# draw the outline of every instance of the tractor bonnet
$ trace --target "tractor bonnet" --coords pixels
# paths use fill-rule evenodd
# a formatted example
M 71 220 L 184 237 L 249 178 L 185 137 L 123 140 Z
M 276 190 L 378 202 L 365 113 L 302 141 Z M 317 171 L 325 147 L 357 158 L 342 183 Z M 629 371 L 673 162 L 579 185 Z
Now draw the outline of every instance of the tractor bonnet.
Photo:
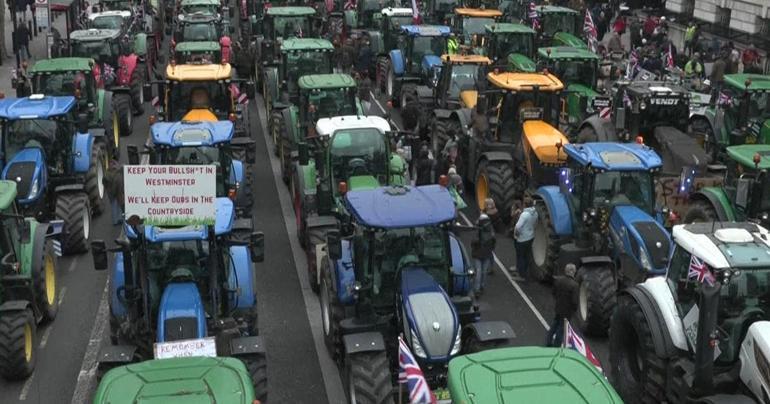
M 316 131 L 319 136 L 331 136 L 337 131 L 341 130 L 362 129 L 372 128 L 377 130 L 383 134 L 391 130 L 389 122 L 382 117 L 374 116 L 338 116 L 336 117 L 319 119 L 316 123 Z
M 422 268 L 412 267 L 405 267 L 401 273 L 401 291 L 406 325 L 411 329 L 403 331 L 411 336 L 412 350 L 417 352 L 417 357 L 425 357 L 430 361 L 446 361 L 450 355 L 459 331 L 459 320 L 454 306 L 444 290 L 437 284 L 433 277 Z M 425 355 L 420 355 L 420 350 L 414 347 L 416 339 Z
M 234 130 L 234 126 L 232 122 L 228 121 L 207 121 L 203 122 L 161 122 L 153 124 L 151 128 L 151 132 L 154 144 L 159 144 L 175 146 L 187 146 L 210 145 L 229 142 L 233 138 Z
M 745 167 L 751 169 L 759 168 L 761 170 L 765 170 L 770 169 L 770 145 L 752 144 L 731 146 L 727 148 L 727 154 L 734 160 Z M 759 154 L 759 164 L 755 166 L 754 157 Z
M 770 267 L 770 234 L 768 230 L 756 224 L 747 222 L 739 223 L 717 222 L 715 223 L 696 223 L 674 226 L 672 233 L 677 245 L 701 259 L 711 267 L 716 269 L 733 268 Z
M 599 169 L 617 171 L 628 171 L 649 170 L 658 169 L 663 165 L 660 156 L 652 149 L 643 145 L 632 143 L 618 143 L 596 142 L 597 143 L 575 144 L 568 144 L 563 147 L 568 156 L 583 166 L 591 165 L 593 169 Z
M 44 119 L 69 113 L 76 104 L 76 99 L 72 96 L 47 96 L 35 94 L 29 97 L 21 98 L 4 99 L 0 100 L 0 119 L 10 120 L 27 119 Z
M 438 185 L 415 187 L 384 187 L 368 190 L 356 190 L 348 192 L 345 199 L 349 209 L 358 222 L 370 227 L 387 228 L 398 228 L 436 225 L 454 220 L 455 214 L 455 206 L 452 198 L 447 189 Z

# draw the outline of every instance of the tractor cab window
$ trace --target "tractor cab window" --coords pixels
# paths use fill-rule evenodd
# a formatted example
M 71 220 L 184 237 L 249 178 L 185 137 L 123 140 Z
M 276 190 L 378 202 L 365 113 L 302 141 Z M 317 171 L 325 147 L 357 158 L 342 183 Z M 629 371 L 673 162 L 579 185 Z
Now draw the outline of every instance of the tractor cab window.
M 285 67 L 289 82 L 295 83 L 301 76 L 316 74 L 327 74 L 332 72 L 331 56 L 331 52 L 317 51 L 312 50 L 310 51 L 295 51 L 287 52 L 285 56 Z
M 740 103 L 745 104 L 744 108 L 746 111 L 744 116 L 750 119 L 760 118 L 765 119 L 770 118 L 770 92 L 752 92 L 749 97 L 735 99 Z
M 219 41 L 219 36 L 216 28 L 213 23 L 192 23 L 188 24 L 185 24 L 182 33 L 183 41 Z
M 512 34 L 501 34 L 496 37 L 494 48 L 495 55 L 499 58 L 503 58 L 515 53 L 525 55 L 531 55 L 533 52 L 533 37 L 530 35 Z
M 174 278 L 190 278 L 194 279 L 206 275 L 206 258 L 208 257 L 209 247 L 207 242 L 200 240 L 187 240 L 183 241 L 171 241 L 156 243 L 149 243 L 147 246 L 147 268 L 150 273 L 160 273 L 162 280 L 168 281 Z
M 330 147 L 330 162 L 332 171 L 333 183 L 344 181 L 348 182 L 353 176 L 373 176 L 378 179 L 386 178 L 388 172 L 387 145 L 382 134 L 375 129 L 353 129 L 351 130 L 338 131 L 332 136 Z
M 453 65 L 451 71 L 451 81 L 448 90 L 450 98 L 454 99 L 458 98 L 461 91 L 471 88 L 475 88 L 477 83 L 480 65 L 472 64 L 466 64 L 462 65 Z
M 171 88 L 171 120 L 176 121 L 180 121 L 190 109 L 199 108 L 204 108 L 212 110 L 218 116 L 224 116 L 230 111 L 230 95 L 224 83 L 214 82 L 177 82 Z
M 551 36 L 558 32 L 566 32 L 574 35 L 576 31 L 575 25 L 576 19 L 576 15 L 569 13 L 545 13 L 542 17 L 542 25 L 544 30 L 544 34 Z
M 112 64 L 116 64 L 117 57 L 120 53 L 119 46 L 116 41 L 111 41 L 106 40 L 102 41 L 77 41 L 72 44 L 72 57 L 94 58 L 100 62 L 104 62 Z
M 185 165 L 212 165 L 216 166 L 217 179 L 216 192 L 216 196 L 225 196 L 224 182 L 223 178 L 229 174 L 230 160 L 226 154 L 220 148 L 212 146 L 193 146 L 191 147 L 179 147 L 169 148 L 162 159 L 162 164 Z
M 476 34 L 484 34 L 485 30 L 485 25 L 490 25 L 495 23 L 495 18 L 466 17 L 462 17 L 462 29 L 463 35 L 468 36 Z
M 36 91 L 45 94 L 55 96 L 72 96 L 76 94 L 76 90 L 79 90 L 82 96 L 91 96 L 87 94 L 88 86 L 88 77 L 83 72 L 75 71 L 67 71 L 54 74 L 39 74 L 34 77 Z
M 122 29 L 124 21 L 123 17 L 119 15 L 105 15 L 93 19 L 90 24 L 90 28 L 95 29 Z
M 579 83 L 587 86 L 594 87 L 597 81 L 597 64 L 591 60 L 555 60 L 553 64 L 554 74 L 566 83 Z
M 51 154 L 57 139 L 57 135 L 66 138 L 72 134 L 65 134 L 56 121 L 43 119 L 24 119 L 7 122 L 6 124 L 5 137 L 5 158 L 9 160 L 23 149 L 30 148 L 40 148 L 47 154 Z
M 275 36 L 276 38 L 281 37 L 285 38 L 296 37 L 302 37 L 311 36 L 310 32 L 309 19 L 304 16 L 288 17 L 290 16 L 282 16 L 280 17 L 275 17 L 273 23 Z
M 393 30 L 397 30 L 401 28 L 400 27 L 405 25 L 409 25 L 413 23 L 413 17 L 411 16 L 390 16 L 389 19 L 391 27 Z
M 508 93 L 502 94 L 498 104 L 497 118 L 502 124 L 498 126 L 498 137 L 500 141 L 516 143 L 521 135 L 522 127 L 522 123 L 520 115 L 524 109 L 533 108 L 542 108 L 544 114 L 558 110 L 550 104 L 559 100 L 550 93 L 542 92 L 519 92 L 517 93 Z M 549 123 L 551 120 L 548 115 L 544 115 L 544 120 Z
M 315 90 L 305 94 L 307 109 L 309 113 L 309 117 L 314 121 L 321 118 L 345 115 L 357 115 L 355 92 L 355 88 L 340 88 L 334 89 Z M 305 112 L 305 108 L 300 109 L 301 118 L 305 118 L 303 112 Z
M 620 205 L 633 205 L 646 212 L 650 213 L 654 212 L 654 202 L 655 198 L 654 193 L 653 180 L 651 174 L 645 171 L 608 171 L 595 173 L 593 192 L 593 202 L 592 206 L 605 206 L 610 207 Z
M 435 55 L 439 56 L 446 53 L 446 38 L 441 36 L 427 36 L 423 37 L 417 36 L 413 38 L 412 49 L 412 62 L 420 64 L 424 56 L 429 55 Z

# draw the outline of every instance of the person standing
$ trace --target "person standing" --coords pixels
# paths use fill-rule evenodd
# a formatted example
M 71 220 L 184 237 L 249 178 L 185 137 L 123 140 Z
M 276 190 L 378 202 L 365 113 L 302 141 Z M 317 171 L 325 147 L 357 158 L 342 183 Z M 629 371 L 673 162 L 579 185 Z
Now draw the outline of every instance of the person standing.
M 529 277 L 528 271 L 528 267 L 531 254 L 531 247 L 538 215 L 531 196 L 528 195 L 523 198 L 523 209 L 517 220 L 514 228 L 514 232 L 516 259 L 516 269 L 522 281 L 528 281 Z
M 122 223 L 124 206 L 124 183 L 122 166 L 118 161 L 114 159 L 110 161 L 109 168 L 103 179 L 103 184 L 108 197 L 110 199 L 112 224 L 115 225 Z
M 718 96 L 719 92 L 721 89 L 727 67 L 726 54 L 721 53 L 714 62 L 712 66 L 712 70 L 710 79 L 712 87 L 712 99 L 716 100 L 715 96 L 719 97 Z
M 575 279 L 576 269 L 575 265 L 570 263 L 565 266 L 564 275 L 555 277 L 552 292 L 554 300 L 555 312 L 554 318 L 547 333 L 546 340 L 546 346 L 553 347 L 560 347 L 564 338 L 564 326 L 565 320 L 571 319 L 577 308 L 578 294 L 578 285 Z
M 684 43 L 685 48 L 685 52 L 689 58 L 690 57 L 697 42 L 696 35 L 697 30 L 698 32 L 698 26 L 694 20 L 689 25 L 685 32 Z
M 31 34 L 26 24 L 21 20 L 19 20 L 14 36 L 14 48 L 16 52 L 17 68 L 20 67 L 21 61 L 28 60 L 32 58 L 31 54 L 29 50 L 29 42 L 31 38 Z
M 434 183 L 433 178 L 434 161 L 431 157 L 427 144 L 422 144 L 415 163 L 415 186 L 429 185 Z
M 495 232 L 490 218 L 483 212 L 479 217 L 476 224 L 477 232 L 476 237 L 471 245 L 472 249 L 472 257 L 474 261 L 474 266 L 476 271 L 474 281 L 474 293 L 478 298 L 484 290 L 486 277 L 491 268 L 493 259 L 494 250 L 496 243 Z

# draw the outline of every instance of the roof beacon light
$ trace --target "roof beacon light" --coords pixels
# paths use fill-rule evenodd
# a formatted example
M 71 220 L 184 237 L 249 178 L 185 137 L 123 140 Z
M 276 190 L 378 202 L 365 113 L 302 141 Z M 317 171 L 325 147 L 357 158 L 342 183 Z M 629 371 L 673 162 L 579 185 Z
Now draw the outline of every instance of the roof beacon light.
M 447 187 L 449 183 L 449 179 L 448 176 L 444 175 L 441 175 L 439 178 L 439 185 L 446 188 Z
M 232 122 L 235 123 L 237 119 L 237 117 L 235 113 L 231 113 L 228 115 L 228 119 Z

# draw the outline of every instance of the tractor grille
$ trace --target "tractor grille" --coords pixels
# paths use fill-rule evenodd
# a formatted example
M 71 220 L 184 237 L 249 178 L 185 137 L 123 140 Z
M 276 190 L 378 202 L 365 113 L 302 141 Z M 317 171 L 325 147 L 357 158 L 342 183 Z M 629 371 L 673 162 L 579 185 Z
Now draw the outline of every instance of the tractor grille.
M 7 173 L 6 179 L 16 182 L 17 186 L 17 193 L 21 199 L 26 199 L 29 193 L 35 169 L 35 162 L 18 162 L 9 166 Z
M 172 318 L 165 321 L 165 336 L 164 334 L 165 341 L 171 341 L 197 338 L 197 318 L 193 317 L 175 317 L 177 318 Z
M 655 268 L 661 268 L 666 267 L 668 259 L 670 255 L 670 247 L 668 238 L 665 232 L 654 222 L 638 222 L 633 224 L 634 227 L 641 236 L 644 241 L 646 249 L 649 252 L 652 263 Z

